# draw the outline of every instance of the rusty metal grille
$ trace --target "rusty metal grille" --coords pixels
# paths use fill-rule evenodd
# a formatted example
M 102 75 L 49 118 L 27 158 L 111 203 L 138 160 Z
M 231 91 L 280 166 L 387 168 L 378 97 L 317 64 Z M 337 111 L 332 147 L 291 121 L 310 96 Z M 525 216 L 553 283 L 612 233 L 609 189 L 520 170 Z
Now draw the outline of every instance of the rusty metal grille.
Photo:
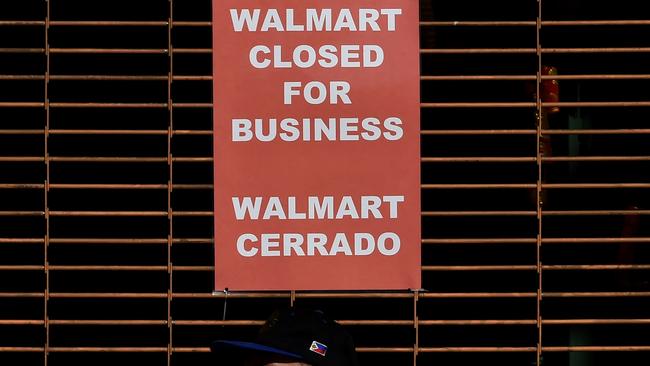
M 423 290 L 418 292 L 280 293 L 212 294 L 212 138 L 210 1 L 152 0 L 98 2 L 78 0 L 17 0 L 0 2 L 0 363 L 29 365 L 98 364 L 213 365 L 207 347 L 212 339 L 250 337 L 272 309 L 292 303 L 324 309 L 352 331 L 364 364 L 393 365 L 611 365 L 650 360 L 650 204 L 650 126 L 650 21 L 641 1 L 519 0 L 421 0 Z M 547 91 L 559 83 L 559 99 Z

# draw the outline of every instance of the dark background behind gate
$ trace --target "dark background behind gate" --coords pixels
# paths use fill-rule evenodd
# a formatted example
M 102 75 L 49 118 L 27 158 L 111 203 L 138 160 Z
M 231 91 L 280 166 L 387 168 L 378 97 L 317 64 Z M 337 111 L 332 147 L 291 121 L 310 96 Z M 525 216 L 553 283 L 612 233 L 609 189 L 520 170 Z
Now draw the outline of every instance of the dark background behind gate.
M 0 2 L 0 363 L 28 365 L 101 364 L 212 365 L 207 347 L 212 339 L 250 337 L 273 309 L 291 304 L 321 308 L 347 326 L 355 338 L 364 365 L 424 365 L 580 365 L 645 364 L 650 360 L 650 258 L 649 251 L 650 125 L 650 14 L 639 1 L 519 0 L 421 0 L 422 108 L 423 292 L 268 293 L 212 294 L 212 110 L 210 1 L 154 0 L 83 1 L 79 0 L 8 0 Z M 554 79 L 560 83 L 560 101 L 545 100 L 543 88 Z M 556 67 L 560 76 L 543 76 L 543 66 Z

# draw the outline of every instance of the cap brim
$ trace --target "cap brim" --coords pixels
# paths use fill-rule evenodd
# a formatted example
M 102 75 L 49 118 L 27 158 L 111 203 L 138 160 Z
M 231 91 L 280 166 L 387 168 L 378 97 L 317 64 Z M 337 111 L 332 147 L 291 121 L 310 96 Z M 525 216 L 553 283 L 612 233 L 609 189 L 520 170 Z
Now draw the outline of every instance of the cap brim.
M 305 360 L 302 356 L 276 348 L 252 342 L 230 341 L 219 340 L 212 343 L 211 347 L 211 351 L 216 354 L 227 354 L 229 355 L 236 352 L 244 353 L 251 352 L 260 352 L 273 354 L 293 358 L 297 360 Z

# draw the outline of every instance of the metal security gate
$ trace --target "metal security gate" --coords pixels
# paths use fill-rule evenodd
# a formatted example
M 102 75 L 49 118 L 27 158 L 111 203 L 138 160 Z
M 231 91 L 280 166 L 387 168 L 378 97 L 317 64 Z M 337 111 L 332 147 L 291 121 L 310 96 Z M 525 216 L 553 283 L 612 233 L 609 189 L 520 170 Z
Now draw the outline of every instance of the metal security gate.
M 156 365 L 212 365 L 207 346 L 215 338 L 251 337 L 271 310 L 291 303 L 324 309 L 352 331 L 364 364 L 434 364 L 567 365 L 642 364 L 650 359 L 650 268 L 648 211 L 650 180 L 649 114 L 650 20 L 639 1 L 520 0 L 476 1 L 421 0 L 422 108 L 423 290 L 413 293 L 396 292 L 212 294 L 211 42 L 210 1 L 152 0 L 98 2 L 75 0 L 18 0 L 0 2 L 0 363 L 38 365 L 138 363 Z

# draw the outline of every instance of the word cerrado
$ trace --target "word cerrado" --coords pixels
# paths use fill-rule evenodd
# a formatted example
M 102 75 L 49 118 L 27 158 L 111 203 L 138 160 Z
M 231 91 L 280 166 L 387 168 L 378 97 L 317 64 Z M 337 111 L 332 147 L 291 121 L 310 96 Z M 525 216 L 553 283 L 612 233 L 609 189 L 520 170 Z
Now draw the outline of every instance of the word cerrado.
M 241 235 L 237 241 L 237 251 L 241 256 L 246 257 L 263 256 L 261 257 L 298 256 L 334 256 L 338 255 L 353 256 L 367 256 L 372 254 L 376 251 L 385 256 L 392 256 L 397 254 L 401 248 L 400 238 L 397 234 L 390 232 L 385 232 L 376 237 L 369 233 L 356 233 L 352 234 L 342 233 L 336 233 L 332 239 L 323 233 L 309 233 L 305 234 L 297 233 L 266 233 L 258 235 L 249 233 Z

